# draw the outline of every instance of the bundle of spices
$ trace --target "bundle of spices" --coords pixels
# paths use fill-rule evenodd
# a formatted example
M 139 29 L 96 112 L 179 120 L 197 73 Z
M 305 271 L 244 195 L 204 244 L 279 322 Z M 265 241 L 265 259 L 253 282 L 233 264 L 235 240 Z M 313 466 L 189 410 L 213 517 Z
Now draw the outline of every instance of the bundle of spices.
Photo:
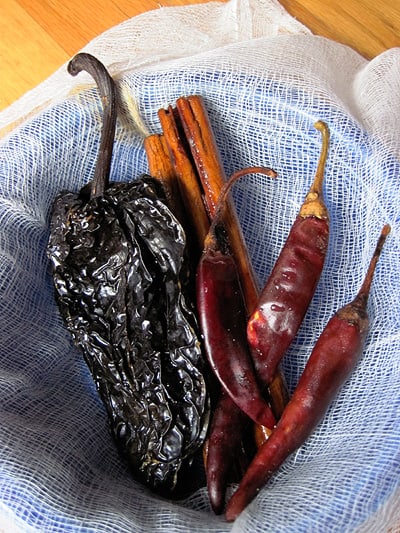
M 340 309 L 327 324 L 313 350 L 290 399 L 280 365 L 303 320 L 316 289 L 324 265 L 329 236 L 329 218 L 322 191 L 329 141 L 329 128 L 321 120 L 314 125 L 322 133 L 322 149 L 313 182 L 267 282 L 259 295 L 240 225 L 229 192 L 236 180 L 248 173 L 261 173 L 275 179 L 274 170 L 256 167 L 239 170 L 227 181 L 203 101 L 199 96 L 180 97 L 174 107 L 158 110 L 162 133 L 147 137 L 144 142 L 150 173 L 123 184 L 109 180 L 116 121 L 115 85 L 103 65 L 89 54 L 77 54 L 68 67 L 73 76 L 86 69 L 96 81 L 105 112 L 98 160 L 92 180 L 77 193 L 61 192 L 54 202 L 48 251 L 53 267 L 55 293 L 61 314 L 77 345 L 81 348 L 106 409 L 117 446 L 132 469 L 134 477 L 164 496 L 182 495 L 189 489 L 184 481 L 197 456 L 202 455 L 211 508 L 218 514 L 224 512 L 228 522 L 236 518 L 291 453 L 304 443 L 319 422 L 359 358 L 368 328 L 367 302 L 374 271 L 390 226 L 383 228 L 362 287 L 353 302 Z M 240 485 L 226 503 L 228 484 L 234 480 Z

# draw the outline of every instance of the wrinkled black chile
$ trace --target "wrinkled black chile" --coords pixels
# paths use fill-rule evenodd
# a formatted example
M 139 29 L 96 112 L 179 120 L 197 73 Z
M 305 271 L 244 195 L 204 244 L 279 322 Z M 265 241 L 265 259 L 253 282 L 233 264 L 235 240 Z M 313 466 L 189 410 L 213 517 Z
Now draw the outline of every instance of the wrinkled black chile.
M 188 294 L 188 269 L 185 257 L 186 239 L 184 231 L 162 199 L 158 185 L 151 177 L 144 176 L 130 183 L 111 183 L 101 196 L 90 197 L 90 188 L 85 187 L 78 193 L 67 192 L 59 195 L 53 204 L 48 252 L 52 265 L 56 299 L 62 316 L 77 345 L 81 348 L 100 395 L 107 410 L 111 429 L 119 449 L 128 462 L 136 477 L 157 492 L 170 495 L 179 485 L 180 472 L 185 472 L 204 442 L 209 417 L 209 399 L 205 380 L 199 330 Z

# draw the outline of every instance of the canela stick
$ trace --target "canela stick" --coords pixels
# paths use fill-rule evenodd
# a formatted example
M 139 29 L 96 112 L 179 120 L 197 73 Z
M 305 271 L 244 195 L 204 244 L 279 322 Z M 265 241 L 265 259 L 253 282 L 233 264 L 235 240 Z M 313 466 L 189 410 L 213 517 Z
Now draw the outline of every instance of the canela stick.
M 207 209 L 211 217 L 214 215 L 220 192 L 226 182 L 226 178 L 203 99 L 199 96 L 192 96 L 179 98 L 176 103 L 176 107 L 197 171 L 204 195 Z M 231 202 L 229 202 L 224 215 L 224 224 L 226 228 L 232 252 L 237 265 L 248 312 L 251 313 L 257 304 L 259 293 L 254 273 L 240 226 L 235 210 Z M 288 400 L 287 386 L 283 375 L 278 367 L 270 384 L 269 390 L 271 405 L 275 415 L 278 419 Z
M 181 128 L 175 112 L 171 105 L 167 110 L 160 109 L 158 115 L 163 132 L 166 147 L 176 174 L 178 186 L 183 208 L 185 211 L 187 220 L 190 227 L 190 233 L 196 238 L 198 250 L 201 250 L 210 224 L 209 218 L 205 209 L 202 194 L 199 183 L 198 177 L 190 159 L 190 152 L 188 148 Z
M 198 96 L 180 97 L 175 104 L 185 134 L 204 194 L 205 203 L 211 219 L 214 216 L 220 193 L 226 181 L 226 176 L 222 165 L 212 129 L 202 98 Z M 232 251 L 236 261 L 240 275 L 247 306 L 252 310 L 257 301 L 258 293 L 257 285 L 245 242 L 235 210 L 231 201 L 229 199 L 224 214 L 224 222 Z
M 162 184 L 166 197 L 169 206 L 177 218 L 183 223 L 184 219 L 182 204 L 179 192 L 179 184 L 175 169 L 170 159 L 167 143 L 163 135 L 158 134 L 154 134 L 144 138 L 144 146 L 147 156 L 150 175 L 157 179 Z
M 174 164 L 172 155 L 170 151 L 170 138 L 168 142 L 164 134 L 152 134 L 144 139 L 144 146 L 148 161 L 150 175 L 158 180 L 161 184 L 169 207 L 185 230 L 186 238 L 187 256 L 188 260 L 191 265 L 190 271 L 194 281 L 194 275 L 200 253 L 201 246 L 208 227 L 208 219 L 204 220 L 205 212 L 198 209 L 190 210 L 186 207 L 192 204 L 188 203 L 188 198 L 183 196 L 184 191 L 181 190 L 182 185 L 182 166 Z
M 208 439 L 204 448 L 204 459 L 210 503 L 215 513 L 222 513 L 225 502 L 225 494 L 227 485 L 237 471 L 239 480 L 249 460 L 254 454 L 254 447 L 247 435 L 249 433 L 250 419 L 233 401 L 229 395 L 220 391 L 212 396 L 218 397 L 214 410 Z M 157 171 L 171 164 L 179 184 L 180 194 L 191 193 L 186 197 L 185 204 L 190 210 L 192 205 L 196 207 L 189 225 L 197 229 L 197 242 L 201 241 L 200 253 L 203 247 L 203 243 L 210 224 L 206 207 L 203 201 L 203 194 L 198 176 L 185 139 L 178 114 L 171 107 L 167 110 L 160 110 L 159 115 L 163 132 L 162 138 L 168 150 L 153 149 L 158 145 L 158 139 L 149 138 L 145 145 L 150 168 Z M 166 158 L 168 153 L 170 161 L 161 163 L 152 159 L 156 157 Z M 211 134 L 209 124 L 202 134 L 203 138 Z M 259 429 L 263 433 L 267 430 Z M 234 436 L 231 432 L 234 427 Z

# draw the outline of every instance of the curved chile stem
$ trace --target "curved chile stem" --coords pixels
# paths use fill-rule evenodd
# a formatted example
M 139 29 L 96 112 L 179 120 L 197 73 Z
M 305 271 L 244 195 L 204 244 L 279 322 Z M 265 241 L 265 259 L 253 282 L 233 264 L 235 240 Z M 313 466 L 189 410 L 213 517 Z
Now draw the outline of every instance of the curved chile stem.
M 321 133 L 322 139 L 322 145 L 319 159 L 314 181 L 311 187 L 311 190 L 317 192 L 317 194 L 322 195 L 322 186 L 324 178 L 325 167 L 328 156 L 329 145 L 330 139 L 330 133 L 328 127 L 326 123 L 322 121 L 316 121 L 314 127 Z
M 103 195 L 105 190 L 108 186 L 116 124 L 116 94 L 114 82 L 103 64 L 92 55 L 85 53 L 79 53 L 68 63 L 68 72 L 75 77 L 79 72 L 84 71 L 88 72 L 96 82 L 103 106 L 103 125 L 101 135 L 99 152 L 94 173 L 91 189 L 91 198 Z
M 232 187 L 241 177 L 254 173 L 258 173 L 266 175 L 271 178 L 276 178 L 277 174 L 274 170 L 268 167 L 253 166 L 251 167 L 246 167 L 236 171 L 230 176 L 228 180 L 223 186 L 220 192 L 217 202 L 214 214 L 208 233 L 205 238 L 204 249 L 207 250 L 215 250 L 219 248 L 218 241 L 215 232 L 218 225 L 221 221 L 226 205 L 226 199 Z
M 300 216 L 304 218 L 311 217 L 315 217 L 328 220 L 329 217 L 327 209 L 323 199 L 323 184 L 326 164 L 328 156 L 330 137 L 329 129 L 326 123 L 322 121 L 317 121 L 314 125 L 315 128 L 320 131 L 322 138 L 322 144 L 318 164 L 313 182 L 300 209 Z

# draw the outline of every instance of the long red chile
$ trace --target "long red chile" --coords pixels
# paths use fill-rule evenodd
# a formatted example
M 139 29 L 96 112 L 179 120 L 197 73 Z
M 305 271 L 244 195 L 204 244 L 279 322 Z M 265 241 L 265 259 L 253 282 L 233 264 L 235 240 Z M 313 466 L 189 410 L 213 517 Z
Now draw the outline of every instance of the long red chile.
M 330 319 L 317 342 L 304 369 L 297 386 L 276 427 L 269 438 L 258 451 L 241 481 L 237 490 L 228 503 L 226 510 L 226 517 L 228 521 L 234 520 L 287 458 L 291 454 L 308 438 L 325 413 L 336 394 L 356 364 L 362 351 L 368 328 L 367 300 L 376 264 L 381 252 L 386 237 L 390 230 L 390 226 L 384 226 L 366 276 L 359 293 L 353 301 L 342 308 Z
M 205 241 L 205 246 L 197 268 L 196 283 L 197 308 L 204 344 L 206 357 L 218 380 L 235 403 L 255 422 L 270 429 L 275 426 L 275 418 L 269 405 L 262 395 L 256 377 L 247 341 L 246 333 L 247 313 L 238 273 L 233 256 L 227 251 L 221 249 L 225 247 L 222 239 L 218 237 L 216 231 L 227 193 L 234 182 L 245 173 L 250 173 L 248 168 L 233 175 L 222 191 L 214 219 Z M 276 176 L 273 171 L 256 168 L 266 174 Z
M 247 336 L 257 374 L 262 383 L 269 385 L 273 379 L 281 360 L 298 331 L 313 296 L 323 268 L 329 239 L 329 219 L 322 195 L 322 187 L 329 142 L 329 131 L 325 123 L 318 121 L 315 125 L 322 133 L 323 144 L 315 178 L 271 273 L 262 291 L 257 305 L 249 319 L 247 327 Z
M 275 418 L 269 405 L 261 394 L 255 375 L 246 336 L 246 325 L 247 313 L 236 264 L 223 238 L 217 237 L 217 231 L 227 194 L 233 182 L 250 169 L 235 173 L 221 191 L 220 197 L 210 229 L 205 240 L 204 249 L 198 265 L 196 279 L 197 309 L 204 342 L 205 352 L 210 365 L 222 386 L 221 394 L 212 419 L 205 457 L 206 475 L 210 504 L 217 515 L 224 509 L 226 490 L 232 466 L 240 450 L 245 426 L 251 418 L 259 424 L 266 426 L 265 430 L 269 433 L 275 424 Z M 274 172 L 263 170 L 266 174 L 275 176 Z
M 305 218 L 298 216 L 293 225 L 284 246 L 263 290 L 257 307 L 249 319 L 247 327 L 248 342 L 251 349 L 255 367 L 260 380 L 264 385 L 269 385 L 283 356 L 297 333 L 313 296 L 323 268 L 328 242 L 329 229 L 327 221 L 315 217 Z
M 225 254 L 218 250 L 210 250 L 202 255 L 197 270 L 197 307 L 199 311 L 199 319 L 204 340 L 205 352 L 210 365 L 223 387 L 237 405 L 255 422 L 271 429 L 275 426 L 275 419 L 269 405 L 262 396 L 255 375 L 253 366 L 247 344 L 246 333 L 246 316 L 244 303 L 235 262 L 231 255 Z

